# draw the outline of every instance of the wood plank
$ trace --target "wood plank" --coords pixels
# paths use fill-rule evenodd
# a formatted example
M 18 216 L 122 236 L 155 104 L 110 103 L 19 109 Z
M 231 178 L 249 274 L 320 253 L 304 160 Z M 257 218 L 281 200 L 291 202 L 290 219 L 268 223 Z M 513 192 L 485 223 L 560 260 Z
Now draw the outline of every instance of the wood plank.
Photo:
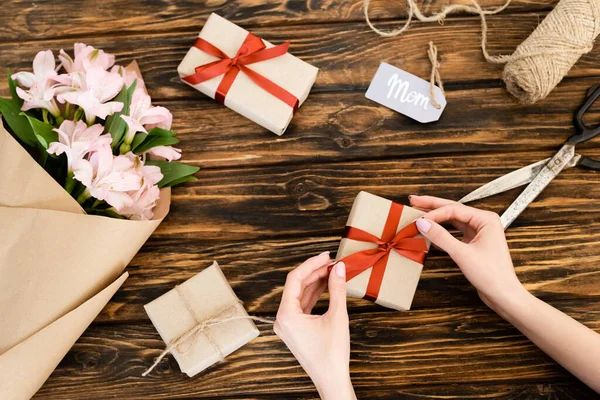
M 247 120 L 238 114 L 207 99 L 200 98 L 196 101 L 177 101 L 162 103 L 174 112 L 175 129 L 180 133 L 185 161 L 206 168 L 238 166 L 243 167 L 275 164 L 374 159 L 423 155 L 435 155 L 482 152 L 489 153 L 558 149 L 567 137 L 573 133 L 572 119 L 574 112 L 582 101 L 587 88 L 596 82 L 598 78 L 578 78 L 564 81 L 548 99 L 535 105 L 520 105 L 512 100 L 504 88 L 472 88 L 448 91 L 447 95 L 449 103 L 440 121 L 429 124 L 421 124 L 367 99 L 359 92 L 313 94 L 297 114 L 283 137 L 277 137 Z
M 145 1 L 142 6 L 138 3 L 113 0 L 99 2 L 91 0 L 78 1 L 68 0 L 58 2 L 50 0 L 30 1 L 16 0 L 3 3 L 3 13 L 5 17 L 0 25 L 0 41 L 36 39 L 46 39 L 50 37 L 64 37 L 99 36 L 117 33 L 124 35 L 150 32 L 154 34 L 175 31 L 196 31 L 202 26 L 210 13 L 215 12 L 236 23 L 254 27 L 277 25 L 327 23 L 358 21 L 363 20 L 362 0 L 286 0 L 236 0 L 232 1 L 212 0 L 202 2 L 186 1 Z M 375 20 L 406 17 L 406 3 L 373 0 L 370 16 Z M 557 0 L 517 0 L 503 14 L 549 10 L 556 4 Z M 418 0 L 424 12 L 432 13 L 451 3 L 470 4 L 470 0 L 438 0 L 428 1 Z M 482 7 L 491 9 L 503 4 L 505 0 L 479 0 Z
M 427 54 L 428 42 L 433 40 L 439 48 L 442 78 L 450 91 L 453 84 L 477 81 L 490 81 L 482 84 L 501 86 L 502 67 L 484 62 L 480 47 L 480 21 L 475 17 L 454 19 L 441 26 L 437 24 L 418 24 L 401 38 L 381 39 L 368 29 L 364 23 L 349 23 L 288 27 L 256 28 L 255 33 L 277 44 L 291 39 L 291 53 L 322 69 L 313 92 L 332 91 L 365 90 L 382 60 L 425 78 L 429 76 L 430 64 Z M 125 64 L 136 58 L 147 82 L 151 95 L 157 100 L 186 98 L 197 100 L 205 97 L 179 81 L 176 68 L 193 42 L 196 33 L 167 32 L 161 35 L 91 36 L 80 39 L 90 44 L 116 54 L 118 63 Z M 497 16 L 489 18 L 490 34 L 489 52 L 493 54 L 507 54 L 512 52 L 531 32 L 539 24 L 539 16 L 534 14 L 522 14 L 504 18 Z M 69 38 L 17 43 L 0 43 L 0 66 L 14 70 L 31 69 L 31 62 L 38 51 L 49 48 L 57 52 L 61 48 L 71 51 L 74 39 Z M 581 58 L 577 65 L 570 73 L 569 77 L 597 76 L 600 72 L 596 49 Z M 8 94 L 6 82 L 1 82 L 1 94 Z
M 272 239 L 259 242 L 244 241 L 219 243 L 172 239 L 152 239 L 128 266 L 130 277 L 97 319 L 98 323 L 134 322 L 147 319 L 143 306 L 210 265 L 213 259 L 218 261 L 234 290 L 251 313 L 272 316 L 276 314 L 287 272 L 310 256 L 330 249 L 334 255 L 339 243 L 339 236 L 329 237 L 291 238 L 283 240 Z M 577 299 L 583 304 L 597 299 L 600 295 L 600 253 L 597 248 L 600 241 L 600 221 L 581 223 L 574 221 L 570 223 L 518 227 L 509 231 L 509 244 L 518 277 L 529 291 L 546 301 Z M 476 292 L 450 258 L 435 249 L 427 259 L 412 306 L 413 311 L 441 307 L 478 306 L 482 304 Z M 348 307 L 354 312 L 382 312 L 386 309 L 365 300 L 349 298 Z M 327 308 L 326 295 L 316 309 L 322 311 Z
M 399 399 L 406 400 L 418 400 L 429 399 L 433 400 L 446 399 L 457 399 L 461 400 L 475 398 L 482 398 L 498 400 L 528 400 L 546 398 L 566 400 L 576 400 L 597 399 L 597 394 L 587 386 L 573 378 L 569 383 L 558 383 L 542 381 L 535 383 L 522 383 L 517 386 L 508 384 L 501 385 L 485 384 L 452 384 L 420 386 L 416 384 L 404 389 L 397 389 L 393 388 L 381 389 L 373 387 L 357 388 L 356 393 L 359 399 L 395 400 Z M 307 393 L 285 393 L 285 400 L 321 400 L 315 391 Z M 243 395 L 243 399 L 250 400 L 282 400 L 282 394 L 264 394 L 257 396 L 249 393 Z M 33 400 L 53 399 L 52 395 L 38 393 Z M 221 395 L 218 400 L 234 400 L 241 398 L 238 396 Z M 195 399 L 203 398 L 194 396 L 184 396 L 178 398 Z M 132 400 L 139 398 L 146 399 L 146 397 L 131 397 Z M 86 398 L 93 399 L 97 397 L 88 395 Z
M 422 311 L 355 314 L 351 315 L 351 372 L 355 386 L 366 392 L 372 388 L 410 391 L 412 385 L 424 384 L 431 385 L 462 384 L 467 391 L 470 383 L 509 384 L 516 388 L 522 383 L 562 384 L 573 382 L 573 378 L 508 324 L 486 308 L 462 308 L 458 307 Z M 88 398 L 105 398 L 152 399 L 167 396 L 174 398 L 199 398 L 271 394 L 285 395 L 307 393 L 314 397 L 314 388 L 293 357 L 268 326 L 260 325 L 262 336 L 228 357 L 226 361 L 191 379 L 181 373 L 171 357 L 166 358 L 147 379 L 139 376 L 159 353 L 164 345 L 150 323 L 93 326 L 86 332 L 38 394 L 55 399 Z M 600 302 L 563 301 L 558 307 L 595 330 L 600 330 Z
M 549 152 L 458 156 L 439 158 L 408 158 L 366 162 L 344 162 L 329 164 L 313 164 L 260 168 L 205 170 L 198 176 L 199 180 L 177 188 L 173 192 L 171 212 L 166 221 L 156 230 L 156 238 L 162 240 L 181 239 L 231 242 L 241 240 L 327 236 L 337 236 L 343 228 L 355 195 L 363 190 L 403 202 L 409 194 L 431 194 L 456 200 L 477 187 L 503 174 L 554 154 L 554 150 Z M 575 221 L 594 221 L 600 210 L 600 186 L 595 184 L 600 178 L 594 171 L 577 168 L 564 171 L 542 194 L 515 223 L 514 227 L 569 224 Z M 482 205 L 498 213 L 505 209 L 515 197 L 517 192 L 510 192 L 490 199 Z M 598 156 L 600 150 L 597 146 L 586 150 L 585 155 Z

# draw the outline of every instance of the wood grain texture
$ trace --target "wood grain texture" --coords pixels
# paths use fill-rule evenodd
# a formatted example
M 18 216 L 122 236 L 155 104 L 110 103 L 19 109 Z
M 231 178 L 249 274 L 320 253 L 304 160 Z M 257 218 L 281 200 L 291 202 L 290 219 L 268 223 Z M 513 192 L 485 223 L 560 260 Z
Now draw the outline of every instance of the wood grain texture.
M 235 169 L 204 170 L 198 181 L 189 183 L 173 191 L 171 212 L 166 223 L 158 227 L 154 238 L 161 239 L 226 241 L 277 238 L 290 238 L 339 235 L 343 228 L 356 194 L 362 190 L 405 203 L 409 194 L 429 194 L 457 200 L 479 186 L 506 173 L 555 154 L 554 150 L 545 152 L 505 154 L 480 154 L 416 158 L 403 158 L 365 162 L 361 161 Z M 568 224 L 581 219 L 589 222 L 597 220 L 600 204 L 594 200 L 600 196 L 599 173 L 589 170 L 575 168 L 563 172 L 540 196 L 513 225 L 527 227 L 551 224 Z M 479 203 L 481 207 L 497 212 L 503 211 L 517 195 L 519 191 L 511 191 Z M 598 156 L 600 148 L 586 149 L 586 154 Z
M 251 26 L 274 26 L 286 24 L 296 24 L 333 23 L 363 20 L 362 0 L 208 0 L 202 1 L 172 0 L 135 2 L 112 0 L 99 2 L 92 0 L 47 0 L 35 1 L 17 0 L 3 3 L 3 12 L 7 17 L 5 23 L 0 28 L 0 40 L 46 39 L 50 37 L 78 37 L 93 34 L 97 36 L 118 33 L 122 35 L 151 32 L 155 34 L 173 31 L 196 31 L 202 26 L 210 13 L 215 12 L 235 23 Z M 375 20 L 381 19 L 402 18 L 406 16 L 406 7 L 403 1 L 374 0 L 370 16 Z M 556 4 L 558 0 L 542 0 L 538 1 L 518 0 L 513 2 L 507 12 L 531 12 L 547 10 Z M 423 1 L 417 1 L 425 13 L 434 12 L 451 3 L 471 4 L 468 0 L 443 0 Z M 491 9 L 503 4 L 505 0 L 480 0 L 482 7 Z M 63 17 L 68 9 L 68 19 Z
M 448 89 L 452 90 L 454 84 L 480 84 L 497 87 L 501 86 L 502 66 L 487 63 L 483 58 L 480 47 L 480 23 L 477 17 L 460 17 L 441 25 L 437 24 L 417 24 L 402 37 L 387 39 L 381 38 L 367 28 L 364 22 L 310 25 L 294 27 L 261 27 L 254 30 L 256 34 L 274 43 L 281 43 L 291 39 L 290 52 L 321 69 L 312 92 L 358 90 L 364 92 L 381 62 L 384 61 L 424 78 L 429 77 L 430 65 L 427 54 L 428 42 L 433 40 L 438 47 L 441 66 L 440 74 Z M 135 34 L 123 36 L 108 35 L 83 37 L 82 41 L 115 54 L 118 63 L 125 65 L 136 58 L 148 85 L 149 91 L 155 101 L 170 99 L 207 99 L 203 95 L 179 81 L 176 69 L 198 34 L 194 32 L 185 34 L 170 31 L 160 35 Z M 490 36 L 489 50 L 491 54 L 510 54 L 539 24 L 540 16 L 533 14 L 518 14 L 505 17 L 497 15 L 489 17 Z M 40 49 L 51 49 L 57 53 L 61 47 L 72 53 L 73 38 L 40 41 L 26 41 L 17 46 L 14 42 L 0 43 L 0 65 L 14 70 L 31 69 L 31 60 Z M 597 52 L 585 54 L 570 72 L 569 77 L 595 76 L 600 73 Z M 2 93 L 7 93 L 6 82 L 0 79 Z M 514 101 L 507 93 L 504 103 L 509 104 Z
M 467 381 L 474 384 L 509 384 L 516 388 L 521 384 L 540 382 L 575 384 L 574 380 L 517 331 L 488 309 L 481 307 L 456 307 L 405 312 L 353 313 L 350 319 L 352 348 L 351 373 L 355 386 L 366 393 L 372 388 L 410 391 L 411 386 L 457 384 Z M 145 379 L 139 376 L 159 353 L 164 345 L 150 323 L 140 322 L 115 326 L 97 325 L 89 328 L 41 391 L 40 396 L 52 394 L 52 399 L 90 398 L 90 392 L 97 398 L 118 397 L 127 392 L 127 399 L 168 397 L 175 398 L 220 398 L 224 396 L 242 396 L 247 393 L 291 396 L 308 393 L 314 396 L 314 388 L 297 362 L 268 326 L 260 325 L 262 336 L 228 357 L 226 361 L 191 379 L 180 373 L 175 361 L 170 356 L 160 363 L 160 367 Z M 600 302 L 585 304 L 577 301 L 565 301 L 553 304 L 595 330 L 600 330 Z
M 71 49 L 74 41 L 83 41 L 115 54 L 120 65 L 137 59 L 155 103 L 168 107 L 174 113 L 174 127 L 181 135 L 184 161 L 202 167 L 197 181 L 174 189 L 171 213 L 127 268 L 131 276 L 41 389 L 35 399 L 314 399 L 317 395 L 310 380 L 268 326 L 260 326 L 262 336 L 196 378 L 188 379 L 169 356 L 148 379 L 139 377 L 164 346 L 141 306 L 218 260 L 237 295 L 251 313 L 271 316 L 276 312 L 286 274 L 308 256 L 327 250 L 335 250 L 355 195 L 362 189 L 405 203 L 408 193 L 430 194 L 456 199 L 504 173 L 552 155 L 572 132 L 572 114 L 600 73 L 597 49 L 586 55 L 547 99 L 531 106 L 519 105 L 507 94 L 500 79 L 503 67 L 485 63 L 480 50 L 480 22 L 476 16 L 458 15 L 447 18 L 445 25 L 416 23 L 401 38 L 381 39 L 363 23 L 362 0 L 145 0 L 140 2 L 80 0 L 40 1 L 4 0 L 0 20 L 0 68 L 30 69 L 33 57 L 40 49 Z M 447 256 L 435 250 L 429 256 L 410 312 L 398 313 L 359 299 L 348 300 L 352 332 L 352 374 L 360 399 L 475 399 L 526 400 L 548 399 L 585 400 L 599 397 L 542 353 L 513 328 L 483 306 L 474 289 Z M 537 296 L 600 332 L 600 173 L 574 168 L 561 174 L 508 230 L 507 237 L 519 279 Z M 275 43 L 292 40 L 291 52 L 321 69 L 316 85 L 284 136 L 278 138 L 180 82 L 175 70 L 211 11 L 215 12 Z M 426 78 L 431 70 L 426 51 L 430 39 L 437 45 L 449 104 L 440 122 L 423 126 L 365 99 L 364 93 L 381 60 Z M 490 17 L 490 54 L 510 54 L 535 28 L 558 0 L 515 0 L 503 14 Z M 406 16 L 405 1 L 373 0 L 372 18 L 383 29 L 398 26 Z M 475 204 L 501 213 L 519 193 L 517 189 Z M 432 13 L 451 3 L 470 4 L 470 0 L 419 0 L 424 13 Z M 581 147 L 582 154 L 600 157 L 599 141 Z M 481 0 L 483 8 L 497 7 L 505 0 Z M 6 81 L 0 78 L 0 96 L 8 95 Z M 315 311 L 324 312 L 328 303 L 325 295 Z
M 319 162 L 424 156 L 478 153 L 510 153 L 535 150 L 555 151 L 573 131 L 572 115 L 582 101 L 587 88 L 596 82 L 597 78 L 568 79 L 562 83 L 547 100 L 535 105 L 523 106 L 513 102 L 503 87 L 485 88 L 475 87 L 447 91 L 448 105 L 440 121 L 434 124 L 421 124 L 366 99 L 363 92 L 327 93 L 314 93 L 299 111 L 284 136 L 278 138 L 232 111 L 207 99 L 169 101 L 164 104 L 174 112 L 175 127 L 180 133 L 186 161 L 204 168 L 241 167 L 296 163 Z M 596 146 L 593 142 L 585 146 Z

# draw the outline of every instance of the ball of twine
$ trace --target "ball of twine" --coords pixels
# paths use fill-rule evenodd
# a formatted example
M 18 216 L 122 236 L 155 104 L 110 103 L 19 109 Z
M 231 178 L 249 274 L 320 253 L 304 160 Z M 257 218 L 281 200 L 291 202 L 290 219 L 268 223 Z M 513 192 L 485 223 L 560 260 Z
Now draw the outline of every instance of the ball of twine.
M 404 25 L 391 31 L 383 31 L 376 28 L 371 22 L 368 15 L 370 0 L 364 0 L 364 10 L 367 23 L 375 32 L 384 37 L 393 37 L 402 34 L 409 26 L 414 17 L 423 22 L 437 21 L 441 23 L 448 14 L 460 12 L 480 15 L 482 34 L 481 46 L 484 57 L 488 62 L 505 65 L 503 76 L 508 91 L 523 103 L 531 104 L 546 97 L 562 79 L 581 56 L 592 50 L 594 41 L 600 32 L 600 0 L 561 0 L 558 4 L 527 39 L 519 45 L 513 55 L 491 56 L 487 50 L 487 27 L 486 16 L 501 12 L 510 4 L 510 0 L 500 7 L 493 10 L 482 10 L 476 1 L 472 0 L 472 6 L 462 5 L 452 5 L 444 8 L 438 13 L 428 16 L 423 15 L 414 0 L 407 0 L 408 8 L 408 16 Z

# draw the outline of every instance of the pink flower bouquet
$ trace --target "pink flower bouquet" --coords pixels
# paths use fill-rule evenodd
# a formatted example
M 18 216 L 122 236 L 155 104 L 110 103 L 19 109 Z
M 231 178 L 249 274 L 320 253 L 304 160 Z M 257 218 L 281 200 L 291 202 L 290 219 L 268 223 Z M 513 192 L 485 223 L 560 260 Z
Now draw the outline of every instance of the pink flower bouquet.
M 172 115 L 166 108 L 152 105 L 141 76 L 134 70 L 114 65 L 114 56 L 81 43 L 75 43 L 73 59 L 62 49 L 59 55 L 60 64 L 57 69 L 54 54 L 50 50 L 38 52 L 33 62 L 33 72 L 20 72 L 8 77 L 12 99 L 0 99 L 0 111 L 12 133 L 37 160 L 40 165 L 79 202 L 87 213 L 142 220 L 152 219 L 154 207 L 159 197 L 159 188 L 171 186 L 192 179 L 198 168 L 175 162 L 181 155 L 180 150 L 171 146 L 179 142 L 171 128 Z
M 166 215 L 170 204 L 170 186 L 192 179 L 198 168 L 174 161 L 181 157 L 175 132 L 171 130 L 172 115 L 166 108 L 153 105 L 135 63 L 126 68 L 115 66 L 113 56 L 90 46 L 75 44 L 74 58 L 60 50 L 58 69 L 52 51 L 41 51 L 34 59 L 32 72 L 9 73 L 10 99 L 0 99 L 0 110 L 5 124 L 0 123 L 0 374 L 0 391 L 4 398 L 28 399 L 37 391 L 82 333 L 100 312 L 128 276 L 123 270 Z

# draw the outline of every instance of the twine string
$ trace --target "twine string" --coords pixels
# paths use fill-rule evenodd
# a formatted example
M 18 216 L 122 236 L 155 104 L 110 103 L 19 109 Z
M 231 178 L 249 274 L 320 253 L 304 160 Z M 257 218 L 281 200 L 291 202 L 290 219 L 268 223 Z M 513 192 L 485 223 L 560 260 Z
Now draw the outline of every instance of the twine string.
M 423 22 L 442 22 L 451 13 L 466 13 L 479 15 L 481 23 L 481 50 L 486 61 L 496 64 L 506 64 L 503 75 L 508 91 L 523 103 L 531 104 L 547 96 L 568 72 L 581 56 L 592 50 L 594 41 L 600 32 L 600 2 L 596 0 L 561 0 L 529 37 L 519 45 L 512 55 L 490 55 L 487 49 L 488 33 L 487 16 L 499 13 L 508 7 L 512 0 L 507 0 L 503 5 L 492 10 L 483 10 L 476 0 L 472 0 L 472 6 L 456 4 L 445 7 L 439 12 L 428 16 L 424 16 L 414 0 L 407 0 L 408 16 L 404 24 L 396 29 L 385 31 L 375 27 L 369 17 L 369 7 L 372 0 L 364 0 L 364 12 L 367 24 L 377 34 L 384 37 L 395 37 L 406 31 L 412 22 L 413 17 Z M 436 68 L 432 61 L 432 69 Z
M 430 40 L 429 45 L 428 55 L 432 66 L 431 70 L 430 79 L 430 96 L 432 105 L 438 109 L 442 106 L 436 101 L 435 96 L 435 84 L 436 82 L 441 91 L 444 96 L 445 96 L 444 88 L 441 79 L 439 71 L 440 65 L 437 58 L 437 47 Z
M 190 304 L 185 294 L 181 291 L 180 286 L 176 286 L 175 288 L 187 309 L 197 322 L 195 326 L 185 332 L 167 344 L 165 348 L 155 361 L 152 366 L 145 371 L 142 376 L 147 376 L 151 371 L 155 369 L 165 356 L 176 350 L 183 355 L 190 350 L 199 336 L 203 334 L 205 335 L 219 356 L 219 361 L 224 361 L 224 356 L 220 348 L 214 339 L 209 333 L 208 328 L 237 320 L 250 320 L 270 324 L 274 324 L 275 320 L 248 315 L 244 316 L 236 316 L 235 313 L 237 305 L 243 304 L 239 300 L 233 304 L 225 307 L 217 311 L 209 318 L 202 320 Z M 188 341 L 191 337 L 191 341 L 185 349 L 181 349 L 180 346 Z M 231 316 L 223 317 L 223 315 L 228 313 L 232 311 Z

